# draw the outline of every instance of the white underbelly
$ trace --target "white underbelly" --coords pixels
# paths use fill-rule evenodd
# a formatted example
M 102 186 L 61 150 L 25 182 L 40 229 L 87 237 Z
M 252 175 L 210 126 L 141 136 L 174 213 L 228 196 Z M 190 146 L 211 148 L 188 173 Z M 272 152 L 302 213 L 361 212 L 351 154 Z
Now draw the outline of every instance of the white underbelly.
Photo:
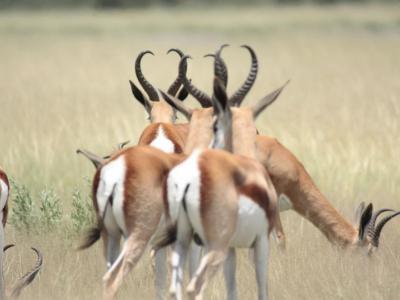
M 244 248 L 251 247 L 258 236 L 267 235 L 268 229 L 268 223 L 265 212 L 259 205 L 245 196 L 241 195 L 239 201 L 238 219 L 237 220 L 236 230 L 230 243 L 231 247 Z
M 267 235 L 268 229 L 268 222 L 264 210 L 256 203 L 245 196 L 240 196 L 239 202 L 238 217 L 235 232 L 231 240 L 230 245 L 231 247 L 242 248 L 248 248 L 252 246 L 258 236 Z M 207 241 L 205 240 L 203 224 L 202 224 L 200 212 L 200 194 L 195 191 L 191 192 L 189 188 L 186 199 L 187 203 L 187 213 L 194 232 L 199 236 L 203 243 L 207 244 Z M 222 227 L 221 230 L 225 230 Z

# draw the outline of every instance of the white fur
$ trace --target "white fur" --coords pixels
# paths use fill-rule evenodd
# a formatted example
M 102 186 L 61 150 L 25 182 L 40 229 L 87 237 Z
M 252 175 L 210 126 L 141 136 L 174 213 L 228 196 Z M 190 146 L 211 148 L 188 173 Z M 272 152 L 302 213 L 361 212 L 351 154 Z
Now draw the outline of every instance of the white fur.
M 278 199 L 279 211 L 282 212 L 288 210 L 293 209 L 293 205 L 290 199 L 284 194 L 280 194 Z
M 231 241 L 230 245 L 233 247 L 243 247 L 247 248 L 251 247 L 258 235 L 259 236 L 267 236 L 268 224 L 265 212 L 259 205 L 249 198 L 241 194 L 239 200 L 238 219 L 235 233 Z
M 3 224 L 0 224 L 0 276 L 0 298 L 3 299 L 4 297 L 4 287 L 3 268 L 3 249 L 5 242 L 4 231 Z M 4 216 L 3 215 L 3 208 L 5 207 L 8 197 L 8 193 L 9 193 L 7 184 L 2 180 L 0 180 L 1 189 L 0 190 L 1 193 L 0 198 L 0 210 L 1 208 L 0 214 L 1 218 L 0 219 L 0 223 L 2 222 Z
M 2 180 L 0 178 L 0 183 L 1 187 L 0 192 L 1 190 L 0 201 L 0 208 L 3 209 L 5 205 L 8 198 L 8 187 L 6 183 Z
M 4 299 L 5 293 L 4 287 L 5 287 L 4 283 L 3 268 L 3 260 L 4 256 L 3 249 L 5 245 L 4 229 L 2 224 L 0 224 L 0 250 L 1 248 L 0 255 L 0 299 Z
M 165 134 L 162 126 L 161 124 L 158 128 L 157 136 L 156 137 L 150 144 L 150 146 L 154 147 L 163 151 L 167 153 L 173 153 L 175 152 L 175 148 L 174 144 Z
M 258 300 L 268 300 L 268 263 L 269 243 L 268 238 L 265 234 L 264 236 L 259 236 L 255 242 L 254 249 L 254 260 L 258 290 Z
M 99 186 L 97 190 L 97 201 L 100 216 L 104 216 L 104 222 L 105 225 L 109 234 L 118 235 L 121 230 L 126 237 L 127 233 L 126 225 L 124 221 L 123 203 L 124 197 L 124 186 L 126 167 L 125 157 L 123 155 L 104 166 L 101 171 Z M 114 191 L 112 207 L 109 202 L 109 198 Z M 104 215 L 104 211 L 107 204 L 107 209 L 105 215 Z
M 224 263 L 223 273 L 224 273 L 225 284 L 227 295 L 226 299 L 233 300 L 237 300 L 236 276 L 236 251 L 234 248 L 230 248 L 227 255 L 226 259 Z
M 200 171 L 198 165 L 198 159 L 201 152 L 200 150 L 194 150 L 190 156 L 184 161 L 172 169 L 168 176 L 167 182 L 168 186 L 168 192 L 169 212 L 172 220 L 176 221 L 178 217 L 179 208 L 182 202 L 186 188 L 189 184 L 189 188 L 186 195 L 186 199 L 190 199 L 190 201 L 194 202 L 194 206 L 199 207 L 200 181 Z M 201 223 L 200 216 L 195 216 L 189 215 L 191 220 L 196 223 Z
M 168 196 L 170 215 L 173 220 L 177 220 L 179 209 L 184 196 L 185 189 L 189 185 L 186 195 L 187 213 L 191 225 L 196 233 L 204 240 L 204 232 L 200 212 L 200 192 L 201 180 L 198 159 L 201 153 L 201 150 L 195 150 L 186 160 L 174 168 L 170 173 L 168 179 Z M 239 199 L 238 213 L 238 217 L 236 229 L 230 244 L 233 247 L 239 247 L 247 248 L 252 246 L 257 237 L 263 235 L 267 236 L 268 224 L 265 212 L 257 203 L 242 194 Z
M 1 193 L 0 198 L 0 223 L 3 219 L 3 208 L 5 207 L 8 197 L 8 193 L 9 193 L 7 184 L 2 180 L 0 180 L 1 190 L 0 188 Z

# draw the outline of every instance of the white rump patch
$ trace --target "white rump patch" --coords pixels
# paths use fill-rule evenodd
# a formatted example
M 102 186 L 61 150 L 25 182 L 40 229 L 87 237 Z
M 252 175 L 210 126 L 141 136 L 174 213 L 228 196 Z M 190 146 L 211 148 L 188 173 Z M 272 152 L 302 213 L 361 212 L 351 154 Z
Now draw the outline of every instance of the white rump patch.
M 163 128 L 161 124 L 158 128 L 157 135 L 154 140 L 150 143 L 150 146 L 154 147 L 167 153 L 174 153 L 175 151 L 175 147 L 173 142 L 166 136 Z
M 126 225 L 124 221 L 123 203 L 124 201 L 124 188 L 126 169 L 126 164 L 124 155 L 121 155 L 120 157 L 104 166 L 101 171 L 99 185 L 97 191 L 97 201 L 100 216 L 104 216 L 104 224 L 110 234 L 117 235 L 121 230 L 126 237 L 127 232 Z M 109 201 L 110 197 L 113 197 L 112 206 Z M 106 212 L 104 215 L 104 210 L 107 204 Z
M 200 215 L 200 187 L 201 183 L 200 180 L 200 172 L 198 164 L 198 159 L 202 151 L 196 148 L 187 159 L 172 169 L 168 176 L 168 192 L 169 212 L 172 220 L 176 221 L 178 217 L 179 208 L 183 199 L 186 188 L 188 185 L 189 187 L 186 194 L 186 202 L 190 221 L 195 231 L 203 238 L 203 230 Z

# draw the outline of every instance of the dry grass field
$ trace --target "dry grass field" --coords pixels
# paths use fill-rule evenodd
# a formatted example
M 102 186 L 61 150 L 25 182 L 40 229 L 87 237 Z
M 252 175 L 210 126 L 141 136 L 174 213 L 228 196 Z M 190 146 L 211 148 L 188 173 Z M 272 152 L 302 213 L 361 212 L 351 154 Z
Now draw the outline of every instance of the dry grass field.
M 157 56 L 143 59 L 144 74 L 156 85 L 165 89 L 177 73 L 177 56 L 165 54 L 170 47 L 178 47 L 195 57 L 190 62 L 190 75 L 198 86 L 210 92 L 212 79 L 212 60 L 201 57 L 226 42 L 232 45 L 223 51 L 230 71 L 229 91 L 233 91 L 243 80 L 249 68 L 249 54 L 238 46 L 245 43 L 253 46 L 259 56 L 260 70 L 255 86 L 246 100 L 249 104 L 290 78 L 291 82 L 280 98 L 256 123 L 263 134 L 275 136 L 299 158 L 323 192 L 338 210 L 350 219 L 359 201 L 371 201 L 378 207 L 388 206 L 400 209 L 400 171 L 398 167 L 400 155 L 400 6 L 351 6 L 258 8 L 171 10 L 154 9 L 133 11 L 0 12 L 0 164 L 17 183 L 25 185 L 34 196 L 44 189 L 53 189 L 59 198 L 63 209 L 61 223 L 51 231 L 23 233 L 10 224 L 6 230 L 7 240 L 19 244 L 18 251 L 7 253 L 6 278 L 8 285 L 33 261 L 27 245 L 35 245 L 43 251 L 45 262 L 39 277 L 23 294 L 22 299 L 100 299 L 101 281 L 105 266 L 99 245 L 85 252 L 74 251 L 79 238 L 67 230 L 73 190 L 87 191 L 87 179 L 93 175 L 93 168 L 85 159 L 74 154 L 79 146 L 103 154 L 107 153 L 119 142 L 130 139 L 134 144 L 146 123 L 144 110 L 131 96 L 128 82 L 133 76 L 133 61 L 141 49 L 152 49 Z M 285 253 L 278 252 L 273 242 L 270 260 L 270 299 L 398 299 L 400 292 L 400 219 L 392 222 L 384 232 L 379 253 L 370 260 L 358 252 L 350 253 L 332 247 L 314 227 L 293 212 L 282 214 L 289 247 Z M 148 254 L 132 273 L 121 290 L 120 299 L 152 299 L 154 290 Z M 238 279 L 240 299 L 256 299 L 256 289 L 253 269 L 244 251 L 240 256 Z M 208 289 L 207 299 L 224 299 L 223 282 L 220 275 Z M 198 105 L 191 98 L 190 105 Z

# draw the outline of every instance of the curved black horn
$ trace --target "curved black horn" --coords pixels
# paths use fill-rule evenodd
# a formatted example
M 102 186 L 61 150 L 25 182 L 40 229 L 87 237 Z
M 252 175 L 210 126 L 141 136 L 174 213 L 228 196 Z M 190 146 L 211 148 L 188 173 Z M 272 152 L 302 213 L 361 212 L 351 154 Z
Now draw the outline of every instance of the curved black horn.
M 400 211 L 399 211 L 387 216 L 381 220 L 375 228 L 375 231 L 373 236 L 371 240 L 371 244 L 376 247 L 380 246 L 379 245 L 379 241 L 382 230 L 386 223 L 396 216 L 400 215 Z
M 183 79 L 181 74 L 180 71 L 177 77 L 173 83 L 172 83 L 167 91 L 167 93 L 173 96 L 176 96 L 181 85 Z M 168 50 L 167 54 L 173 52 L 177 53 L 180 57 L 182 60 L 182 58 L 184 55 L 184 54 L 180 49 L 174 48 L 172 48 Z M 186 68 L 184 74 L 186 74 L 187 69 Z M 187 64 L 185 67 L 187 68 Z
M 217 54 L 208 54 L 203 57 L 214 57 L 215 61 L 214 62 L 214 75 L 217 77 L 224 83 L 225 87 L 227 87 L 228 79 L 227 66 L 224 60 L 222 59 L 221 55 L 222 49 L 230 45 L 226 44 L 223 44 L 219 49 L 216 53 Z
M 240 106 L 244 98 L 247 94 L 253 85 L 255 81 L 258 71 L 258 63 L 256 55 L 254 51 L 251 47 L 246 45 L 242 45 L 241 47 L 246 48 L 250 53 L 252 62 L 251 63 L 251 68 L 249 74 L 247 78 L 243 84 L 233 95 L 230 99 L 231 105 L 234 106 Z
M 212 102 L 210 97 L 203 92 L 198 89 L 191 83 L 186 76 L 187 60 L 188 58 L 192 58 L 188 55 L 184 55 L 181 59 L 179 66 L 179 72 L 181 77 L 182 75 L 183 84 L 186 90 L 195 98 L 196 98 L 203 108 L 210 107 L 212 106 Z
M 157 91 L 145 78 L 141 70 L 141 61 L 142 57 L 146 54 L 150 54 L 154 55 L 154 53 L 148 50 L 140 53 L 137 58 L 135 64 L 135 70 L 137 78 L 141 85 L 148 95 L 150 100 L 154 101 L 158 101 L 159 97 Z
M 23 289 L 27 286 L 33 281 L 40 270 L 42 266 L 43 262 L 43 257 L 40 251 L 33 247 L 31 249 L 35 252 L 37 256 L 37 260 L 35 266 L 20 279 L 16 284 L 12 290 L 10 294 L 11 298 L 13 299 L 18 297 Z
M 375 212 L 372 216 L 369 222 L 367 229 L 367 233 L 369 237 L 373 238 L 375 231 L 375 227 L 376 221 L 379 216 L 380 215 L 385 212 L 391 211 L 393 212 L 394 210 L 392 209 L 384 208 Z
M 3 252 L 5 252 L 9 249 L 15 246 L 15 244 L 9 244 L 5 246 L 4 245 Z

